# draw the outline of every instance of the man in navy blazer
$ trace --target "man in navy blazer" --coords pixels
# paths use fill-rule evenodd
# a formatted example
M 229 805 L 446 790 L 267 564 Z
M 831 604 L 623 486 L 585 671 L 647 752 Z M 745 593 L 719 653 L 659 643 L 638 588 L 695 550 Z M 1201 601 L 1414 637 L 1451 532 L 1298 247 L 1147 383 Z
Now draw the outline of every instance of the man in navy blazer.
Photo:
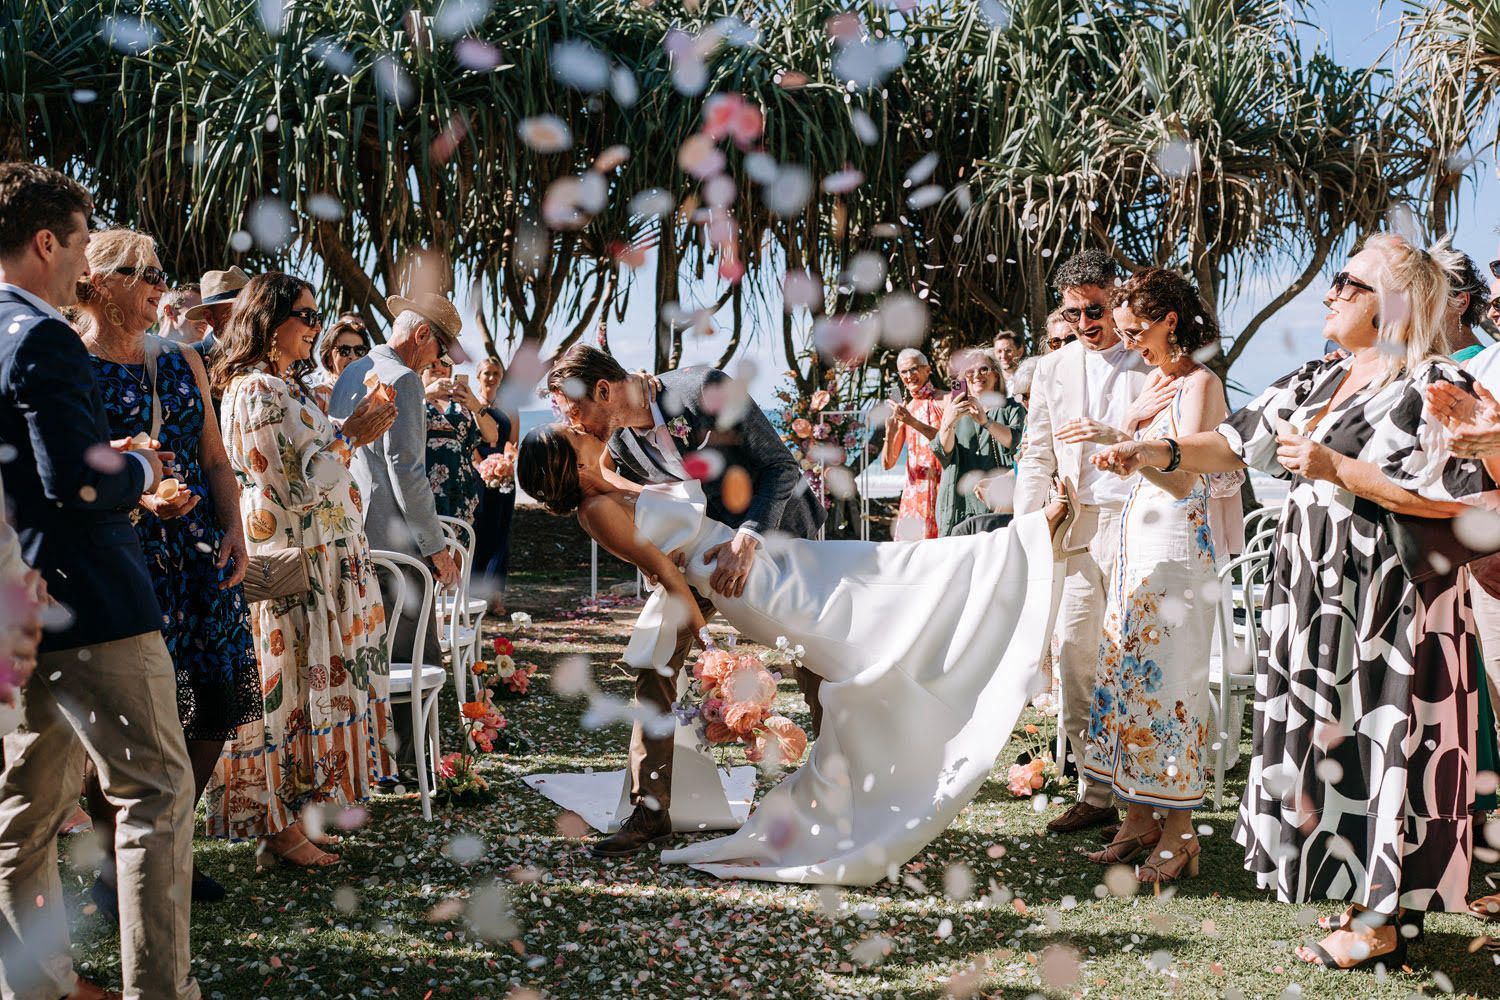
M 113 996 L 74 975 L 55 848 L 55 833 L 76 799 L 86 754 L 96 765 L 105 795 L 120 809 L 116 831 L 122 964 L 125 993 L 144 998 L 199 998 L 190 968 L 189 929 L 193 784 L 177 710 L 174 668 L 160 633 L 161 613 L 129 512 L 161 479 L 163 454 L 113 447 L 85 347 L 57 310 L 76 301 L 75 284 L 86 275 L 90 197 L 79 185 L 54 171 L 31 164 L 0 163 L 0 440 L 7 497 L 25 561 L 42 573 L 56 606 L 53 626 L 42 639 L 37 668 L 20 693 L 21 725 L 4 739 L 4 768 L 0 775 L 0 968 L 0 995 L 26 998 Z

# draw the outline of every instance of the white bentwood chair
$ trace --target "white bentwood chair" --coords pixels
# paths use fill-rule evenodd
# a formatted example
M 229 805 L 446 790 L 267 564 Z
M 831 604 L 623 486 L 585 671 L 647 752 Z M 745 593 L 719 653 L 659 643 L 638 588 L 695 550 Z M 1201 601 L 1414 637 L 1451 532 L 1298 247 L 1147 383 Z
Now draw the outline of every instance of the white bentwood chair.
M 1259 650 L 1261 607 L 1271 563 L 1271 550 L 1267 546 L 1257 551 L 1249 551 L 1225 564 L 1219 571 L 1215 648 L 1210 659 L 1210 695 L 1213 718 L 1214 808 L 1220 809 L 1225 772 L 1236 763 L 1246 704 L 1253 699 Z
M 446 539 L 459 564 L 460 573 L 457 585 L 449 591 L 435 592 L 440 649 L 449 656 L 460 707 L 467 700 L 468 672 L 481 656 L 482 621 L 488 605 L 484 600 L 470 596 L 475 536 L 472 526 L 460 519 L 440 515 Z
M 382 586 L 394 586 L 393 607 L 388 622 L 391 656 L 389 681 L 391 705 L 410 704 L 413 746 L 423 820 L 431 821 L 433 779 L 440 754 L 437 708 L 447 674 L 443 666 L 424 663 L 422 659 L 427 629 L 432 611 L 433 579 L 425 563 L 408 555 L 376 549 L 370 555 L 375 566 L 386 571 Z M 401 619 L 404 605 L 420 597 L 421 606 L 410 650 L 398 650 L 394 640 L 396 625 Z M 404 569 L 423 581 L 416 595 L 404 583 Z

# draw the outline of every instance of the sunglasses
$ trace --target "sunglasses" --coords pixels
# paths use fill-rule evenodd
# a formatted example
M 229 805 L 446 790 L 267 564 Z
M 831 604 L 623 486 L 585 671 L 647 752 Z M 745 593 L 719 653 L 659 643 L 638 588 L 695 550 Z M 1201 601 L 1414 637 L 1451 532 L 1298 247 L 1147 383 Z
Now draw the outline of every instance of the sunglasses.
M 1075 335 L 1070 335 L 1063 337 L 1052 337 L 1048 338 L 1048 345 L 1050 350 L 1055 350 L 1077 339 Z
M 1105 313 L 1107 307 L 1097 304 L 1092 304 L 1081 309 L 1077 307 L 1070 307 L 1062 310 L 1061 317 L 1070 324 L 1076 326 L 1082 317 L 1086 317 L 1091 320 L 1099 320 Z
M 360 345 L 338 345 L 334 348 L 334 352 L 341 358 L 361 358 L 367 355 L 369 351 L 369 347 L 362 344 Z
M 1376 292 L 1375 288 L 1355 278 L 1346 271 L 1340 271 L 1332 279 L 1331 287 L 1333 294 L 1336 298 L 1344 298 L 1346 292 L 1349 288 L 1372 293 Z
M 301 308 L 289 311 L 289 317 L 298 319 L 308 327 L 321 327 L 323 320 L 322 313 L 313 307 Z
M 143 266 L 139 267 L 115 267 L 115 273 L 120 275 L 139 279 L 149 285 L 165 285 L 167 281 L 167 273 L 161 268 L 154 266 Z
M 1489 268 L 1491 273 L 1495 278 L 1500 279 L 1500 259 L 1489 261 Z

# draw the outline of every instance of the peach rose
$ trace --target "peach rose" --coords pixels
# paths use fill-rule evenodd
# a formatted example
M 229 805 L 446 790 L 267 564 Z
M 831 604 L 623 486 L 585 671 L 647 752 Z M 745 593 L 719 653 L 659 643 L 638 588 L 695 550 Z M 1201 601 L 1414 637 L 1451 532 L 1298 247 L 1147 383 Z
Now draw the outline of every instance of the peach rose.
M 811 423 L 805 418 L 798 418 L 792 422 L 791 429 L 794 435 L 800 439 L 805 439 L 811 437 L 813 433 L 813 428 Z
M 713 722 L 706 725 L 705 737 L 710 744 L 718 745 L 735 741 L 737 737 L 733 731 L 723 722 Z
M 810 402 L 811 408 L 815 411 L 821 411 L 828 405 L 831 400 L 831 395 L 828 390 L 820 389 L 813 393 Z
M 721 650 L 710 650 L 704 652 L 693 669 L 694 676 L 702 685 L 706 691 L 717 687 L 734 667 L 735 661 L 733 655 Z
M 761 723 L 765 716 L 765 710 L 761 705 L 750 702 L 731 702 L 724 708 L 724 720 L 727 727 L 739 736 L 747 736 Z
M 770 672 L 757 662 L 742 666 L 724 679 L 720 686 L 725 701 L 758 705 L 763 708 L 769 708 L 774 701 L 777 691 L 776 683 Z

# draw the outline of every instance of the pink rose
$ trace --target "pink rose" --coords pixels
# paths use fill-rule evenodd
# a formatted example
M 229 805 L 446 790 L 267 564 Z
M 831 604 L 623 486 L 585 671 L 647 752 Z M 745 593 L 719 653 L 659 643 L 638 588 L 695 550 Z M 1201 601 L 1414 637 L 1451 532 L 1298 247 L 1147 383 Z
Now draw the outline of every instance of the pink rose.
M 1007 789 L 1014 797 L 1028 797 L 1032 791 L 1032 775 L 1025 765 L 1014 764 L 1009 767 L 1007 774 Z
M 700 711 L 706 723 L 723 722 L 725 704 L 722 699 L 712 698 L 704 700 Z
M 811 437 L 813 433 L 813 426 L 806 418 L 798 418 L 791 424 L 791 429 L 793 433 L 797 438 L 804 439 Z
M 814 411 L 820 411 L 826 407 L 831 400 L 831 395 L 828 390 L 820 389 L 813 393 L 810 403 L 811 407 Z
M 721 689 L 723 697 L 726 701 L 758 705 L 763 708 L 769 708 L 776 696 L 777 689 L 775 680 L 765 668 L 758 664 L 737 670 L 722 682 Z

